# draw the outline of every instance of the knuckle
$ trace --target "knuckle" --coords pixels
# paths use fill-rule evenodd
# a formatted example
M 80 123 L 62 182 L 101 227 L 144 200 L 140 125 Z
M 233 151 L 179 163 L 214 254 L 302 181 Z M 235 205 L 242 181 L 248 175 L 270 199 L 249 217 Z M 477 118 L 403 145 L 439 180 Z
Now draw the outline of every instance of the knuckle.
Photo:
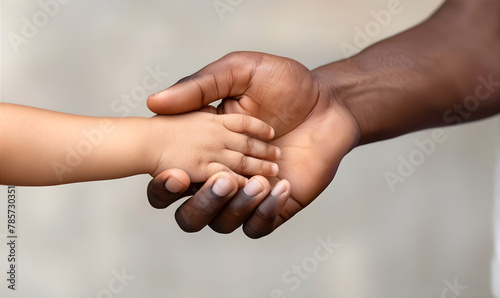
M 258 209 L 256 211 L 255 209 L 254 215 L 258 218 L 259 222 L 265 223 L 268 224 L 274 223 L 276 216 L 277 215 L 272 212 L 263 212 L 262 210 Z
M 233 228 L 226 225 L 222 224 L 218 221 L 214 221 L 210 223 L 209 226 L 214 232 L 221 234 L 229 234 L 233 232 L 236 228 Z
M 271 232 L 260 228 L 256 225 L 250 223 L 246 225 L 244 225 L 243 230 L 246 236 L 247 235 L 249 238 L 254 239 L 258 239 L 267 235 Z
M 263 213 L 257 209 L 254 213 L 252 218 L 243 226 L 243 231 L 249 238 L 253 239 L 257 239 L 268 235 L 274 231 L 275 227 L 276 215 L 269 213 Z
M 169 200 L 165 200 L 161 199 L 161 197 L 153 195 L 149 193 L 148 194 L 148 200 L 151 206 L 156 209 L 164 209 L 168 207 L 172 201 L 174 201 L 178 198 L 173 198 Z
M 233 202 L 234 202 L 234 200 L 228 203 L 226 210 L 228 214 L 229 214 L 231 218 L 236 219 L 242 218 L 246 216 L 245 212 L 241 210 L 240 206 L 236 206 Z
M 175 219 L 178 225 L 183 231 L 188 233 L 192 233 L 200 231 L 203 227 L 203 226 L 196 225 L 192 223 L 189 219 L 189 214 L 187 214 L 180 209 L 178 209 L 175 214 Z
M 152 181 L 149 186 L 147 190 L 147 194 L 148 200 L 151 206 L 156 209 L 164 209 L 170 205 L 173 202 L 180 198 L 181 194 L 174 194 L 169 192 L 158 184 Z
M 251 120 L 250 116 L 242 115 L 241 121 L 242 125 L 242 127 L 246 130 L 250 128 L 251 126 Z
M 272 158 L 276 157 L 277 153 L 277 151 L 275 147 L 269 144 L 265 143 L 266 149 L 266 154 L 268 157 L 272 157 Z
M 207 168 L 208 171 L 210 175 L 212 175 L 221 172 L 232 172 L 232 171 L 228 166 L 218 163 L 211 163 Z M 229 163 L 227 164 L 231 166 Z
M 245 155 L 241 154 L 239 165 L 240 170 L 243 171 L 247 171 L 249 168 L 249 163 L 248 159 Z
M 254 149 L 255 143 L 254 139 L 253 139 L 249 137 L 247 137 L 244 149 L 247 154 L 252 152 L 253 147 Z
M 194 213 L 199 217 L 204 219 L 207 218 L 211 218 L 217 212 L 220 207 L 218 197 L 213 191 L 200 191 L 198 196 L 193 202 L 192 206 Z

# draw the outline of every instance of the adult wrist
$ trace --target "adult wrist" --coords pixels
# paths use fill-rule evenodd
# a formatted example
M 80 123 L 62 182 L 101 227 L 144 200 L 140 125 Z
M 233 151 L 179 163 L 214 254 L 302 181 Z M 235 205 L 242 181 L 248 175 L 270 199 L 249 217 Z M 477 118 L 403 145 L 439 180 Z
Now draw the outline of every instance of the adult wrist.
M 357 66 L 357 62 L 352 59 L 345 59 L 313 70 L 313 73 L 320 83 L 320 89 L 329 102 L 328 106 L 338 110 L 345 117 L 351 119 L 358 138 L 355 146 L 368 143 L 379 134 L 381 124 L 377 104 L 372 100 L 377 98 L 377 93 L 381 91 L 377 80 L 369 75 Z

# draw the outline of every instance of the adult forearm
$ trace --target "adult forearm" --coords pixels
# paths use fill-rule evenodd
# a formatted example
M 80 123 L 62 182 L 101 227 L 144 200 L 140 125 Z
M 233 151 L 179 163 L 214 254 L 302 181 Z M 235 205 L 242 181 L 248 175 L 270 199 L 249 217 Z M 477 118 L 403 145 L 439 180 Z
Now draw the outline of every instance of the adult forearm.
M 421 129 L 437 126 L 455 124 L 484 118 L 500 112 L 500 40 L 500 0 L 449 0 L 429 20 L 414 28 L 372 46 L 354 57 L 318 68 L 314 72 L 332 98 L 344 105 L 358 122 L 361 132 L 360 144 L 378 141 Z
M 0 104 L 0 184 L 31 185 L 50 185 L 75 182 L 110 179 L 119 178 L 148 172 L 152 166 L 148 162 L 148 153 L 150 125 L 148 118 L 103 118 L 72 115 L 22 106 L 6 104 Z

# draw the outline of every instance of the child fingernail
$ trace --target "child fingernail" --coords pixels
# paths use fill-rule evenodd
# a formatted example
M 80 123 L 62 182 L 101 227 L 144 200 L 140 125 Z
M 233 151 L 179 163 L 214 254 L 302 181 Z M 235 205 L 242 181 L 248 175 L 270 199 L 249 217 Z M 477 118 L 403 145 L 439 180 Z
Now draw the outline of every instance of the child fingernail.
M 273 177 L 274 176 L 276 176 L 279 172 L 279 166 L 276 164 L 272 164 L 271 169 Z
M 170 192 L 175 194 L 179 193 L 183 190 L 184 186 L 183 184 L 179 182 L 176 178 L 172 177 L 171 177 L 167 179 L 165 183 L 165 188 Z
M 218 196 L 220 197 L 224 197 L 230 194 L 233 189 L 233 186 L 229 180 L 223 177 L 219 177 L 216 181 L 212 187 L 212 191 Z
M 276 159 L 280 159 L 281 157 L 281 150 L 278 148 L 276 148 L 276 152 L 275 156 L 276 154 Z
M 277 197 L 282 195 L 286 190 L 286 185 L 285 183 L 280 181 L 278 184 L 276 184 L 271 193 L 272 196 L 276 196 Z
M 243 191 L 247 196 L 252 197 L 256 196 L 258 194 L 263 191 L 263 187 L 256 179 L 252 179 L 243 189 Z

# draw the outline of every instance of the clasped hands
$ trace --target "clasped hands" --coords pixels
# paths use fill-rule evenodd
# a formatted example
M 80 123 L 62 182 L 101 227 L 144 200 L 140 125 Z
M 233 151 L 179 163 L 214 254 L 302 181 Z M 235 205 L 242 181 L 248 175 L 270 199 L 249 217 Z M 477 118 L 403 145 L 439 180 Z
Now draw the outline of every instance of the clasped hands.
M 180 169 L 169 169 L 159 174 L 149 183 L 147 191 L 150 204 L 156 208 L 165 208 L 177 200 L 186 196 L 193 195 L 177 209 L 175 216 L 177 223 L 185 232 L 196 232 L 207 226 L 219 233 L 230 233 L 241 226 L 248 237 L 255 238 L 266 236 L 309 204 L 326 188 L 333 178 L 342 158 L 356 145 L 360 137 L 359 125 L 344 104 L 331 80 L 323 79 L 322 71 L 311 71 L 297 61 L 267 54 L 251 52 L 234 52 L 209 65 L 192 75 L 183 79 L 168 89 L 150 96 L 147 103 L 149 108 L 157 114 L 176 114 L 198 110 L 215 113 L 240 113 L 258 118 L 271 125 L 276 132 L 275 137 L 270 143 L 281 149 L 281 157 L 278 163 L 280 170 L 277 177 L 254 176 L 250 178 L 245 187 L 239 190 L 235 176 L 228 172 L 221 172 L 212 176 L 203 184 L 191 184 L 188 174 Z M 223 99 L 217 109 L 207 105 L 219 99 Z

